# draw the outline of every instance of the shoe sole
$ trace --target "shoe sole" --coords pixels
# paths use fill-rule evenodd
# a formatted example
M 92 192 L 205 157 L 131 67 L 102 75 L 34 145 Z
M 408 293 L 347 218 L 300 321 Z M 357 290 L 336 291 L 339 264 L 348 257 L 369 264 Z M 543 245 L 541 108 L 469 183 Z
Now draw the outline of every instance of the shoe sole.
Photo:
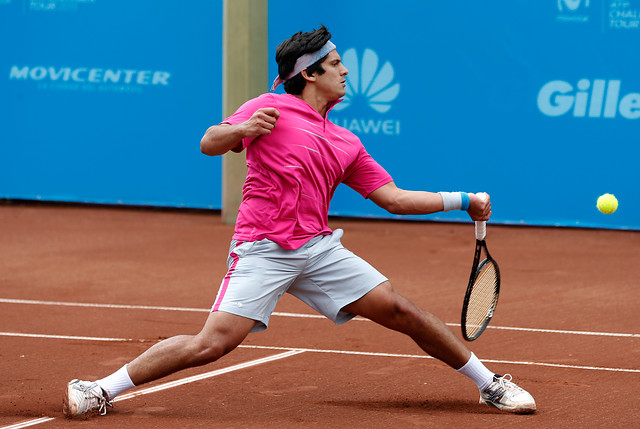
M 513 408 L 491 402 L 480 398 L 479 403 L 488 405 L 496 408 L 503 411 L 510 412 L 516 414 L 533 414 L 536 410 L 536 406 L 535 404 Z
M 63 399 L 63 413 L 66 418 L 70 419 L 74 417 L 75 416 L 71 413 L 70 398 L 70 383 L 66 386 L 66 390 Z
M 78 380 L 71 380 L 66 387 L 65 393 L 63 399 L 63 412 L 64 416 L 68 419 L 81 419 L 83 420 L 89 418 L 89 413 L 77 414 L 77 405 L 74 410 L 71 405 L 70 401 L 72 390 L 71 384 Z

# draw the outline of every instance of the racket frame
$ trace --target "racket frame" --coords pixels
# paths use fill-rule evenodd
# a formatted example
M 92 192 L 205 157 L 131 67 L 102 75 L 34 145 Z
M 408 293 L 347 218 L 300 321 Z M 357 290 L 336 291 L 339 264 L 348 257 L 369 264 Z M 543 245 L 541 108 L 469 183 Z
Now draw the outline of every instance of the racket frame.
M 500 273 L 498 264 L 491 256 L 487 248 L 485 239 L 486 237 L 486 221 L 475 221 L 476 246 L 473 265 L 463 303 L 461 315 L 461 329 L 464 340 L 472 341 L 478 338 L 484 331 L 488 325 L 494 314 L 498 301 L 500 289 Z M 483 267 L 490 262 L 494 264 L 496 271 L 496 277 L 493 303 L 480 327 L 473 336 L 467 335 L 466 323 L 466 319 L 469 303 L 475 282 Z M 485 193 L 480 193 L 476 195 L 484 200 L 488 197 Z M 486 254 L 486 258 L 480 261 L 483 248 Z
M 477 238 L 474 260 L 463 304 L 461 319 L 461 327 L 463 338 L 467 341 L 473 341 L 479 337 L 484 331 L 488 325 L 494 314 L 498 301 L 500 289 L 500 271 L 497 262 L 493 259 L 488 251 L 485 240 Z M 473 336 L 467 335 L 466 328 L 466 320 L 467 312 L 475 281 L 485 265 L 490 262 L 494 264 L 496 272 L 495 290 L 493 304 L 488 313 L 480 328 Z M 486 254 L 486 258 L 480 261 L 483 248 Z

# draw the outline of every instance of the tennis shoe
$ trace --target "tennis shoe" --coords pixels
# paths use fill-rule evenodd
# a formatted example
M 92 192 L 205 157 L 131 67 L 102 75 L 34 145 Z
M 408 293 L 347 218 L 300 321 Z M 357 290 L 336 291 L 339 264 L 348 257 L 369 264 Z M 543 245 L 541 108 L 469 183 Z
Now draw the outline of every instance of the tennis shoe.
M 512 378 L 509 373 L 503 376 L 495 375 L 492 383 L 486 388 L 480 392 L 480 404 L 485 404 L 493 406 L 501 410 L 519 414 L 527 414 L 535 412 L 536 406 L 534 399 L 529 393 L 512 382 Z
M 63 402 L 63 412 L 66 417 L 72 418 L 91 413 L 96 414 L 105 415 L 107 411 L 107 406 L 112 407 L 112 404 L 107 400 L 106 395 L 102 389 L 97 383 L 84 381 L 76 379 L 68 383 L 66 393 Z

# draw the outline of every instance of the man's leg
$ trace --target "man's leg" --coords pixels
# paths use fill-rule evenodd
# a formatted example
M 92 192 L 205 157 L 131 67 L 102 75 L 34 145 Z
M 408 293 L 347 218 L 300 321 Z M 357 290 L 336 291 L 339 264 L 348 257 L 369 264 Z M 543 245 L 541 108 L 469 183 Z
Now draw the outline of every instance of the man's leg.
M 158 379 L 187 368 L 204 365 L 215 361 L 237 347 L 245 338 L 256 323 L 250 319 L 224 312 L 217 311 L 210 314 L 201 332 L 196 335 L 182 335 L 169 338 L 154 345 L 127 365 L 127 369 L 132 382 L 137 386 Z
M 418 307 L 410 301 L 394 291 L 389 282 L 384 282 L 359 299 L 343 308 L 347 312 L 360 315 L 388 328 L 407 334 L 428 354 L 442 361 L 474 381 L 480 390 L 480 403 L 491 405 L 505 411 L 517 413 L 533 413 L 536 409 L 535 401 L 530 394 L 512 382 L 510 375 L 500 376 L 495 375 L 490 371 L 472 354 L 461 340 L 455 336 L 442 320 Z
M 202 365 L 215 361 L 237 347 L 249 333 L 255 324 L 254 320 L 224 312 L 211 312 L 200 334 L 176 336 L 157 343 L 124 367 L 107 377 L 92 383 L 76 380 L 69 383 L 64 401 L 63 411 L 69 418 L 92 412 L 106 413 L 108 402 L 127 389 L 155 380 L 184 369 Z
M 409 336 L 428 354 L 444 362 L 455 369 L 463 367 L 470 359 L 471 353 L 461 340 L 455 336 L 442 320 L 432 314 L 421 309 L 394 290 L 389 282 L 384 282 L 359 299 L 343 308 L 347 312 L 360 315 L 388 328 L 401 332 Z

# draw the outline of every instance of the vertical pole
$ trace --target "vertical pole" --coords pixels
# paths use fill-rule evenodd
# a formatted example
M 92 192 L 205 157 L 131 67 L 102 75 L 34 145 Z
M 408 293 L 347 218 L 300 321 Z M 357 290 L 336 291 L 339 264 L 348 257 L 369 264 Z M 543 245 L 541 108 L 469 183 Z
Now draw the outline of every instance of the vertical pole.
M 223 27 L 223 116 L 228 117 L 246 101 L 263 93 L 268 89 L 268 61 L 267 0 L 224 0 Z M 242 188 L 246 174 L 246 160 L 244 152 L 238 154 L 230 152 L 223 156 L 222 165 L 222 222 L 228 224 L 234 224 L 237 217 L 237 211 L 242 199 Z

